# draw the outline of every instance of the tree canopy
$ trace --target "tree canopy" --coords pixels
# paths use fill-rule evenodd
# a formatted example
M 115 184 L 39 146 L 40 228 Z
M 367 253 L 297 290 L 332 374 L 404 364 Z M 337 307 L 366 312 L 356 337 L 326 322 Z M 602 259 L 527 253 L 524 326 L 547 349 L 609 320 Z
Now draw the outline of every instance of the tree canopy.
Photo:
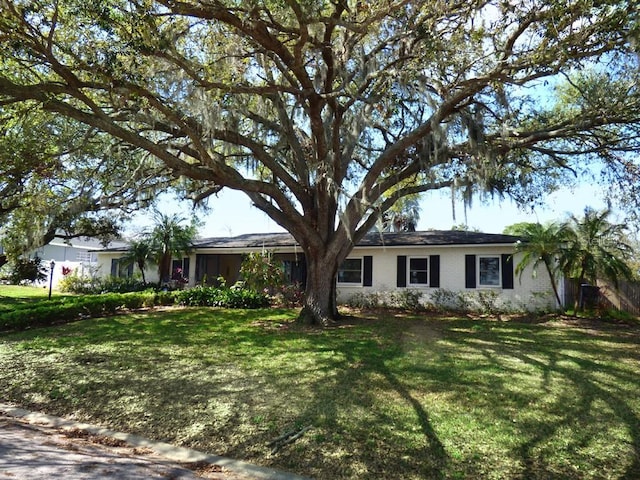
M 516 244 L 516 251 L 523 254 L 515 272 L 521 274 L 530 264 L 535 277 L 539 264 L 543 264 L 549 276 L 558 306 L 563 304 L 557 288 L 558 274 L 577 280 L 578 286 L 587 282 L 596 287 L 598 280 L 609 280 L 617 287 L 619 279 L 631 279 L 635 276 L 631 266 L 634 256 L 634 249 L 628 242 L 627 225 L 608 221 L 612 210 L 597 211 L 587 206 L 582 217 L 571 216 L 565 221 L 561 223 L 552 222 L 545 225 L 537 223 L 518 223 L 505 228 L 504 233 L 523 236 L 524 241 Z M 579 298 L 575 298 L 574 315 L 578 310 Z
M 120 221 L 127 213 L 150 203 L 155 197 L 156 189 L 169 185 L 169 180 L 162 174 L 163 166 L 140 150 L 130 146 L 124 146 L 114 138 L 77 121 L 22 105 L 18 108 L 0 107 L 0 242 L 10 258 L 18 258 L 22 253 L 49 243 L 55 236 L 69 239 L 82 236 L 98 237 L 106 241 L 119 234 Z
M 533 0 L 525 2 L 488 1 L 392 0 L 373 2 L 349 0 L 156 0 L 98 0 L 92 1 L 0 0 L 0 106 L 28 103 L 83 124 L 156 157 L 172 175 L 184 178 L 193 199 L 202 200 L 223 187 L 244 191 L 253 203 L 297 238 L 308 262 L 304 315 L 313 321 L 329 322 L 335 314 L 331 299 L 337 270 L 354 245 L 401 197 L 446 188 L 469 201 L 475 193 L 509 195 L 521 202 L 536 202 L 542 194 L 576 175 L 585 174 L 614 181 L 629 204 L 640 201 L 628 193 L 638 188 L 639 109 L 637 48 L 640 28 L 635 7 L 627 0 Z

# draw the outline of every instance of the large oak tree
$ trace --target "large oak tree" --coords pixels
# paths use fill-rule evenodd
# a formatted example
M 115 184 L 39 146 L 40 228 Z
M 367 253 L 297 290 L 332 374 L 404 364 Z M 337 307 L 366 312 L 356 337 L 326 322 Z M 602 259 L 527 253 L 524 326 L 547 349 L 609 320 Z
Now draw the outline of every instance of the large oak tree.
M 305 252 L 308 273 L 303 318 L 326 324 L 334 318 L 333 292 L 337 269 L 356 243 L 400 197 L 445 188 L 468 199 L 475 192 L 496 192 L 532 202 L 570 174 L 603 174 L 623 187 L 637 187 L 638 164 L 628 153 L 637 151 L 640 109 L 637 82 L 638 21 L 632 2 L 607 0 L 450 1 L 386 0 L 375 2 L 344 0 L 93 0 L 0 0 L 0 103 L 35 101 L 45 109 L 88 125 L 154 155 L 174 174 L 188 179 L 196 199 L 203 199 L 223 186 L 245 192 L 254 204 L 292 234 Z

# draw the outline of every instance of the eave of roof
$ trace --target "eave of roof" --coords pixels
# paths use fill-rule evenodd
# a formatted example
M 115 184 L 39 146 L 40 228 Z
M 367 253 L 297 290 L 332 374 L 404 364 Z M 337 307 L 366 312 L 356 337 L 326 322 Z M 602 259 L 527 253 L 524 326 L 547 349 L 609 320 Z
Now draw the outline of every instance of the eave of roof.
M 517 236 L 464 231 L 451 231 L 434 230 L 430 231 L 387 233 L 369 233 L 355 246 L 359 247 L 396 246 L 431 246 L 462 245 L 482 245 L 513 244 L 524 239 Z M 247 234 L 234 237 L 217 237 L 201 239 L 194 242 L 194 249 L 239 248 L 278 248 L 299 246 L 290 233 L 266 233 L 264 234 Z
M 510 235 L 451 230 L 432 230 L 418 232 L 368 233 L 355 247 L 383 247 L 424 246 L 496 245 L 512 245 L 519 241 L 525 241 L 522 237 Z M 197 250 L 234 249 L 275 249 L 300 247 L 291 234 L 284 232 L 282 233 L 264 233 L 246 234 L 233 237 L 214 237 L 198 239 L 193 243 L 193 248 Z M 104 252 L 124 252 L 129 248 L 124 246 L 100 250 Z

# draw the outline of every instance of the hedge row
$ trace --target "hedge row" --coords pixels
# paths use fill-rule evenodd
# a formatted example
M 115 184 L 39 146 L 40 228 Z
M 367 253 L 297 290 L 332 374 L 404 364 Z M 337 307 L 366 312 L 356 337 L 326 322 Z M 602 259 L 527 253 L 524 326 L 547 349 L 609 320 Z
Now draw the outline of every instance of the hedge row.
M 153 291 L 122 293 L 110 293 L 53 299 L 49 301 L 22 305 L 9 312 L 0 313 L 0 331 L 15 330 L 23 330 L 31 327 L 52 325 L 86 318 L 112 315 L 120 311 L 160 305 L 211 306 L 226 308 L 260 308 L 269 306 L 269 298 L 265 295 L 250 290 L 242 289 L 206 287 L 196 287 L 191 289 L 179 291 Z
M 113 293 L 86 296 L 70 297 L 43 302 L 22 305 L 9 312 L 0 313 L 0 330 L 21 330 L 36 326 L 44 326 L 68 322 L 84 318 L 112 315 L 121 310 L 132 309 L 162 305 L 173 304 L 176 300 L 171 292 L 136 292 L 123 294 Z
M 271 301 L 268 296 L 250 289 L 238 288 L 219 288 L 203 286 L 196 286 L 196 287 L 175 292 L 177 303 L 187 306 L 210 306 L 228 308 L 244 308 L 248 309 L 268 307 Z

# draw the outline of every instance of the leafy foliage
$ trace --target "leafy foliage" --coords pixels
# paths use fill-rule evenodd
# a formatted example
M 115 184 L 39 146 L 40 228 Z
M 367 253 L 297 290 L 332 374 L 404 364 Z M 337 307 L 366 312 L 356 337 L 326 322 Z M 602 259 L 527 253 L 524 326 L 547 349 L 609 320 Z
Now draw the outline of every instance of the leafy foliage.
M 137 266 L 142 277 L 142 283 L 145 284 L 147 283 L 145 275 L 145 271 L 148 263 L 153 257 L 153 248 L 150 239 L 146 238 L 139 238 L 129 243 L 127 251 L 121 260 L 125 264 L 132 264 Z
M 0 109 L 0 229 L 0 239 L 9 258 L 14 258 L 48 243 L 56 236 L 68 239 L 84 236 L 96 237 L 106 242 L 119 234 L 122 220 L 133 210 L 146 206 L 154 199 L 154 190 L 168 186 L 167 179 L 158 175 L 158 163 L 145 157 L 138 148 L 124 147 L 116 139 L 72 119 L 38 110 L 33 105 L 15 106 L 2 105 Z
M 282 263 L 275 260 L 272 252 L 264 251 L 266 252 L 251 252 L 245 255 L 242 261 L 240 272 L 240 276 L 248 287 L 256 291 L 266 291 L 272 295 L 283 287 L 285 283 L 284 271 L 284 267 Z
M 85 318 L 112 315 L 119 311 L 126 309 L 135 309 L 162 304 L 171 304 L 175 301 L 172 296 L 159 295 L 148 291 L 144 292 L 121 294 L 113 293 L 87 296 L 69 297 L 51 301 L 26 304 L 15 308 L 11 311 L 0 312 L 0 330 L 17 330 L 69 322 Z
M 418 290 L 406 289 L 387 292 L 362 292 L 354 294 L 348 298 L 347 303 L 348 306 L 356 308 L 374 309 L 379 308 L 390 308 L 414 311 L 422 311 L 427 307 L 423 301 L 424 293 Z
M 557 283 L 559 274 L 561 270 L 560 262 L 571 229 L 565 224 L 552 223 L 545 225 L 537 223 L 521 223 L 506 228 L 504 233 L 523 236 L 524 241 L 516 244 L 516 252 L 524 254 L 516 267 L 515 272 L 521 278 L 524 270 L 531 265 L 533 277 L 537 276 L 537 268 L 542 262 L 549 277 L 558 307 L 563 304 L 559 294 Z
M 150 284 L 132 277 L 128 278 L 115 277 L 111 276 L 103 278 L 96 274 L 81 274 L 75 271 L 59 280 L 58 286 L 61 291 L 77 294 L 98 294 L 108 292 L 117 293 L 138 292 L 150 289 L 159 289 L 159 284 Z
M 562 266 L 565 272 L 578 279 L 581 283 L 585 280 L 589 281 L 592 285 L 596 285 L 598 277 L 606 278 L 616 284 L 619 278 L 631 279 L 634 275 L 626 261 L 632 257 L 633 248 L 625 242 L 626 224 L 615 224 L 608 221 L 611 211 L 607 209 L 600 211 L 596 211 L 590 208 L 586 208 L 581 219 L 571 215 L 569 234 L 567 240 L 567 245 L 562 258 Z
M 615 185 L 630 212 L 639 211 L 638 161 L 631 153 L 640 149 L 640 99 L 637 48 L 640 31 L 635 13 L 624 0 L 560 2 L 549 0 L 522 2 L 429 2 L 414 0 L 379 2 L 316 1 L 312 2 L 175 2 L 164 0 L 133 3 L 117 0 L 107 2 L 4 0 L 0 31 L 0 105 L 41 105 L 47 110 L 155 159 L 149 164 L 116 157 L 119 184 L 97 175 L 115 193 L 131 184 L 124 172 L 179 183 L 197 203 L 226 187 L 245 192 L 255 206 L 292 233 L 309 261 L 304 317 L 326 323 L 333 317 L 331 281 L 352 247 L 402 198 L 442 188 L 469 204 L 476 195 L 509 195 L 521 203 L 533 203 L 568 179 L 599 176 Z
M 619 278 L 633 279 L 633 272 L 629 264 L 633 257 L 633 249 L 626 241 L 626 224 L 613 224 L 607 220 L 612 211 L 606 209 L 599 212 L 587 207 L 582 218 L 573 216 L 563 224 L 553 223 L 546 225 L 534 223 L 523 223 L 514 225 L 505 229 L 505 233 L 522 235 L 525 240 L 516 244 L 516 251 L 524 254 L 516 268 L 516 273 L 522 274 L 527 267 L 531 265 L 533 275 L 537 275 L 537 268 L 542 262 L 550 278 L 558 305 L 563 305 L 557 290 L 556 279 L 559 272 L 568 278 L 576 278 L 581 286 L 586 280 L 595 286 L 599 278 L 611 280 L 616 286 Z M 577 312 L 577 303 L 573 310 Z
M 173 257 L 179 257 L 190 252 L 192 248 L 192 243 L 196 235 L 198 223 L 194 217 L 189 224 L 184 225 L 186 219 L 177 214 L 166 214 L 156 211 L 154 215 L 154 225 L 151 231 L 146 234 L 141 241 L 144 245 L 145 250 L 145 254 L 152 256 L 158 266 L 159 276 L 161 283 L 167 283 L 172 277 L 171 266 Z M 144 248 L 139 243 L 137 248 Z
M 180 304 L 188 306 L 209 306 L 227 308 L 244 308 L 251 309 L 267 307 L 270 303 L 269 297 L 265 294 L 246 288 L 196 286 L 196 287 L 176 292 L 176 301 Z
M 21 284 L 26 282 L 33 283 L 45 281 L 48 277 L 48 273 L 49 269 L 43 265 L 42 259 L 37 256 L 33 258 L 27 258 L 21 257 L 12 261 L 10 265 L 10 269 L 8 277 L 10 282 L 14 284 Z

